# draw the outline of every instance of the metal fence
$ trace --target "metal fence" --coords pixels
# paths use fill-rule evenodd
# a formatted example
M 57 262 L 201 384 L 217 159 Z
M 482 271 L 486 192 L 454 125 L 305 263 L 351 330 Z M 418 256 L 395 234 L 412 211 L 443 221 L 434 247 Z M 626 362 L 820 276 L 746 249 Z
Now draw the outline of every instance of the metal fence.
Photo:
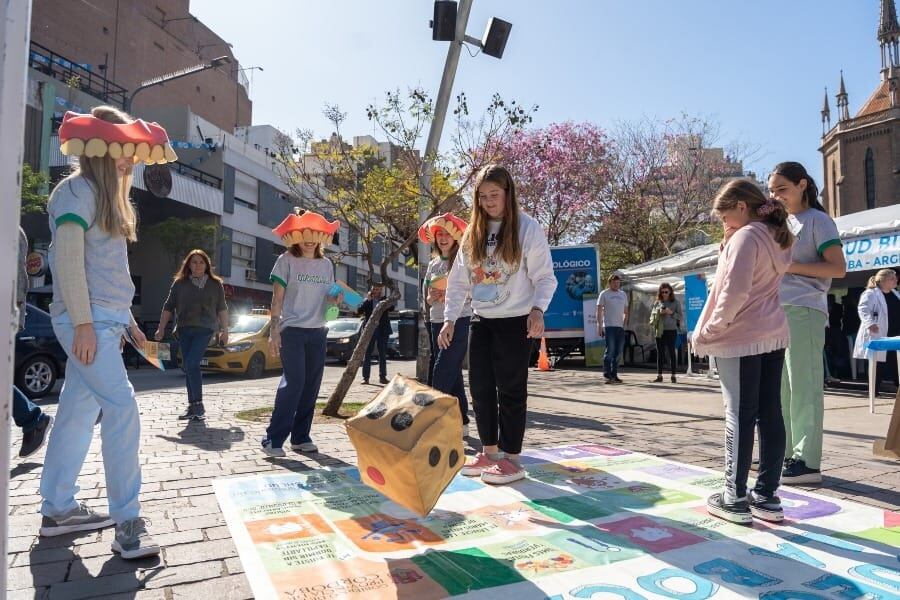
M 96 73 L 91 70 L 90 65 L 75 63 L 66 58 L 35 42 L 31 42 L 29 57 L 29 67 L 46 74 L 64 83 L 68 86 L 76 88 L 107 103 L 116 105 L 120 108 L 124 107 L 127 90 L 121 86 L 107 79 L 105 75 Z

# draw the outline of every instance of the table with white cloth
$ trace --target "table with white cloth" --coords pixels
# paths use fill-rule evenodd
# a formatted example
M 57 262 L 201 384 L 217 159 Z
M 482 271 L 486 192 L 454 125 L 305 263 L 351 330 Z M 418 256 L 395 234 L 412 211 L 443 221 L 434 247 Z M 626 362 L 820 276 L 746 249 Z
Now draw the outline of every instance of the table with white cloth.
M 875 440 L 873 447 L 873 451 L 876 455 L 900 458 L 900 391 L 898 389 L 886 438 Z M 900 336 L 870 340 L 866 346 L 869 351 L 869 390 L 870 412 L 874 413 L 875 388 L 877 364 L 875 352 L 884 351 L 897 351 L 898 371 L 900 373 Z

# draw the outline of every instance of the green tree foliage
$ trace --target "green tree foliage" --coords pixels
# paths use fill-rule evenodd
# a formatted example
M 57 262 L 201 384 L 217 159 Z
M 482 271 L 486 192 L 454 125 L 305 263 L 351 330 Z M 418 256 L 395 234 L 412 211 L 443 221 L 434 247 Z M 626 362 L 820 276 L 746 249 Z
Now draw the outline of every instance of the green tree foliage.
M 29 164 L 23 164 L 22 175 L 22 184 L 21 188 L 22 210 L 23 213 L 39 213 L 46 212 L 46 206 L 49 196 L 43 191 L 47 189 L 48 181 L 46 175 L 38 171 L 34 171 Z
M 159 240 L 163 247 L 171 269 L 175 269 L 180 265 L 187 253 L 194 249 L 201 249 L 214 258 L 218 236 L 218 228 L 215 224 L 211 224 L 195 219 L 182 219 L 170 217 L 147 228 L 149 235 Z

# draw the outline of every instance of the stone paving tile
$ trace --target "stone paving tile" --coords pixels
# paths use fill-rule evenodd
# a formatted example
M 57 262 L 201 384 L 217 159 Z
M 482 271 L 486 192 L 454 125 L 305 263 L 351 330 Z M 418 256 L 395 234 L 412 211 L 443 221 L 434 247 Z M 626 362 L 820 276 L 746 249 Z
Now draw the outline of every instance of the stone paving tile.
M 237 555 L 237 551 L 233 541 L 229 538 L 224 539 L 179 545 L 164 549 L 166 564 L 170 566 L 189 564 L 204 561 L 225 559 Z
M 194 584 L 176 586 L 169 589 L 172 600 L 195 600 L 199 598 L 214 598 L 218 600 L 247 600 L 253 598 L 249 583 L 243 573 L 209 580 Z
M 225 563 L 221 561 L 208 561 L 176 566 L 171 566 L 150 574 L 144 578 L 144 584 L 147 589 L 163 588 L 217 578 L 225 574 Z

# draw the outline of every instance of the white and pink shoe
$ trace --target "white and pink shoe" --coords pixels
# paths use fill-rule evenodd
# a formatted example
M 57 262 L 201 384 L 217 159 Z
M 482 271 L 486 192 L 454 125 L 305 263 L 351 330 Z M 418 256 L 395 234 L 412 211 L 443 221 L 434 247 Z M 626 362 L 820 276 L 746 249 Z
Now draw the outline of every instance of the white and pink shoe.
M 465 464 L 460 471 L 461 476 L 474 477 L 481 476 L 484 470 L 496 465 L 497 461 L 491 460 L 485 453 L 478 453 L 473 457 L 468 458 Z
M 506 457 L 481 471 L 481 480 L 485 483 L 497 485 L 501 485 L 511 483 L 525 478 L 526 472 L 524 468 L 514 463 Z

